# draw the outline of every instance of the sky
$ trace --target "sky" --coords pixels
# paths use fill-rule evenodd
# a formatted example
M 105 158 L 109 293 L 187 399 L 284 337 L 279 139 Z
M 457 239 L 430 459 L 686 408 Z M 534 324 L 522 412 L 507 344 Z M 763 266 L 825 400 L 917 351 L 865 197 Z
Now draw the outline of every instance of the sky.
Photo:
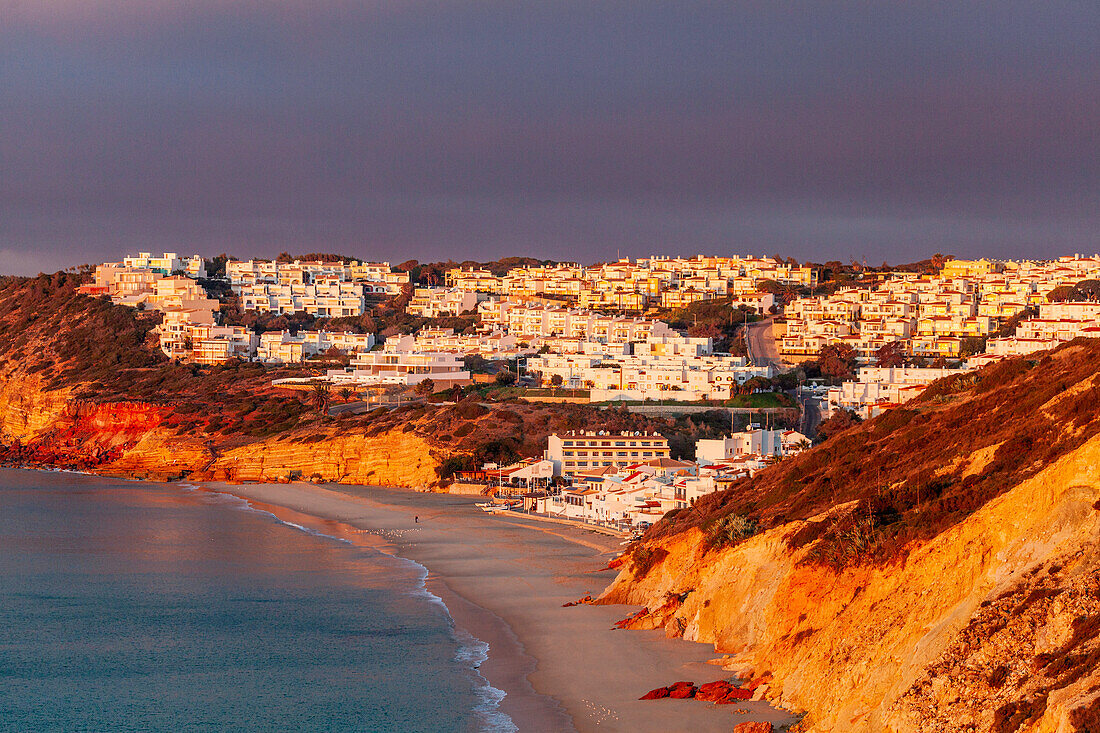
M 620 256 L 775 253 L 810 260 L 916 261 L 939 251 L 963 256 L 1040 257 L 1100 251 L 1100 3 L 1063 1 L 681 0 L 359 0 L 0 0 L 0 273 L 29 274 L 146 251 L 270 257 L 282 252 L 337 252 L 372 260 L 486 260 L 515 254 L 588 263 Z

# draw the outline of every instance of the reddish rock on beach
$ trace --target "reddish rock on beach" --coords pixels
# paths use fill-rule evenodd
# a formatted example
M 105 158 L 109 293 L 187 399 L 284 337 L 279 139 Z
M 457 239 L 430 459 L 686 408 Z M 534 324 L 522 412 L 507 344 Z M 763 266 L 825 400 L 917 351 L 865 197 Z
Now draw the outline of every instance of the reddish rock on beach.
M 681 687 L 675 687 L 670 690 L 669 695 L 670 698 L 678 699 L 682 699 L 694 697 L 696 693 L 696 688 L 693 686 Z
M 736 725 L 733 729 L 733 733 L 772 733 L 772 727 L 771 723 L 765 722 L 746 722 Z
M 742 701 L 751 699 L 752 693 L 750 690 L 737 688 L 732 688 L 722 700 L 718 700 L 716 704 L 733 704 Z
M 638 699 L 645 700 L 659 699 L 662 698 L 669 697 L 671 691 L 666 687 L 661 687 L 650 691 Z
M 648 613 L 648 609 L 643 609 L 619 621 L 614 624 L 615 628 L 624 628 L 631 624 L 644 618 Z
M 701 685 L 698 689 L 695 695 L 695 699 L 705 701 L 716 702 L 727 697 L 729 693 L 733 688 L 732 684 L 726 681 L 717 681 Z

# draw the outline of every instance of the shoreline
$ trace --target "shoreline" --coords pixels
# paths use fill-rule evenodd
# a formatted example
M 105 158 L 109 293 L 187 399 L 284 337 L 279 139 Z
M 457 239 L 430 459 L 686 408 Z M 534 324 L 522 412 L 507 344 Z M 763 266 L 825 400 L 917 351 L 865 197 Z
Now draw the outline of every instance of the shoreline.
M 427 570 L 425 588 L 443 601 L 457 628 L 488 644 L 488 656 L 477 670 L 490 686 L 505 693 L 498 707 L 520 730 L 661 731 L 681 729 L 725 731 L 742 722 L 761 720 L 783 725 L 796 718 L 761 701 L 723 707 L 692 700 L 638 701 L 646 691 L 686 678 L 701 683 L 729 677 L 728 673 L 706 661 L 718 656 L 710 646 L 667 637 L 661 632 L 612 630 L 613 622 L 630 614 L 634 607 L 582 605 L 564 609 L 561 604 L 601 592 L 617 571 L 594 572 L 621 549 L 620 539 L 578 527 L 541 523 L 518 516 L 489 516 L 474 506 L 477 498 L 338 484 L 234 484 L 186 482 L 205 490 L 235 496 L 283 520 L 416 562 Z

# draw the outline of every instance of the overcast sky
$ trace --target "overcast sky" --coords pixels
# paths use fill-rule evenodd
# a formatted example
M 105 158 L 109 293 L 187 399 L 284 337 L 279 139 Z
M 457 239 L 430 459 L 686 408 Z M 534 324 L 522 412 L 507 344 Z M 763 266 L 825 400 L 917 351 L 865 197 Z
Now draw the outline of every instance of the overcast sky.
M 795 1 L 507 0 L 336 2 L 321 0 L 0 0 L 0 272 L 32 273 L 146 250 L 272 256 L 280 252 L 336 251 L 370 259 L 488 259 L 515 254 L 588 262 L 628 254 L 779 253 L 805 259 L 917 260 L 939 251 L 963 255 L 1042 256 L 1100 250 L 1100 2 Z

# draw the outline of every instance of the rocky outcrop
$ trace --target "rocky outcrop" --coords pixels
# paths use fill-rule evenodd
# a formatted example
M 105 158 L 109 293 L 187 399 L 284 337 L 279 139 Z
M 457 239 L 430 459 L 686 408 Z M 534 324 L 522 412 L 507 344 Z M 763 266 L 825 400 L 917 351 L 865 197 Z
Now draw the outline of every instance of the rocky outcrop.
M 12 378 L 0 378 L 0 441 L 28 441 L 52 428 L 69 406 L 69 395 L 67 390 L 45 391 L 43 380 L 39 377 L 31 375 Z
M 632 617 L 630 627 L 660 626 L 669 633 L 710 644 L 731 655 L 730 667 L 744 677 L 771 674 L 767 696 L 792 709 L 808 712 L 805 729 L 819 731 L 1044 731 L 1084 730 L 1079 723 L 1097 715 L 1100 679 L 1097 635 L 1100 617 L 1100 438 L 1093 438 L 891 565 L 855 564 L 842 571 L 812 561 L 813 544 L 792 550 L 790 539 L 814 519 L 786 523 L 726 549 L 710 548 L 705 533 L 695 528 L 652 542 L 654 546 L 634 552 L 600 602 L 645 605 L 649 619 Z
M 359 434 L 323 436 L 320 440 L 300 441 L 292 437 L 273 439 L 228 450 L 218 456 L 205 473 L 206 477 L 238 481 L 276 481 L 282 479 L 300 479 L 427 489 L 438 481 L 436 469 L 440 462 L 432 456 L 426 441 L 412 433 L 391 431 L 370 437 Z
M 432 447 L 419 435 L 398 429 L 368 433 L 363 430 L 297 431 L 247 443 L 229 436 L 184 436 L 164 424 L 171 408 L 161 405 L 137 402 L 98 403 L 71 399 L 67 391 L 45 392 L 40 379 L 23 377 L 0 380 L 2 442 L 6 443 L 9 463 L 58 466 L 113 475 L 161 480 L 189 477 L 198 480 L 251 481 L 309 480 L 428 489 L 437 486 L 439 461 Z

